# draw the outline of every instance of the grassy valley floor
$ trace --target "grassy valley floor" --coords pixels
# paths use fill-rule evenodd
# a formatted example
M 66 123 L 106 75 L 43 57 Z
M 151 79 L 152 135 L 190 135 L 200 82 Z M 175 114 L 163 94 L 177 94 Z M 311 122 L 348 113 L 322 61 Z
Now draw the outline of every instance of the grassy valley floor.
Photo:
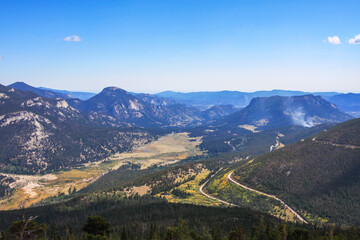
M 7 210 L 28 207 L 46 198 L 55 196 L 61 194 L 69 194 L 69 191 L 79 190 L 89 185 L 111 170 L 115 170 L 127 164 L 135 164 L 141 169 L 146 169 L 150 167 L 173 164 L 187 158 L 204 154 L 199 150 L 198 146 L 201 142 L 201 138 L 190 138 L 187 132 L 166 135 L 151 143 L 138 147 L 130 152 L 116 154 L 101 161 L 85 164 L 83 167 L 65 171 L 60 171 L 55 173 L 44 175 L 26 175 L 6 174 L 10 177 L 15 180 L 10 186 L 13 190 L 11 194 L 0 199 L 0 210 Z

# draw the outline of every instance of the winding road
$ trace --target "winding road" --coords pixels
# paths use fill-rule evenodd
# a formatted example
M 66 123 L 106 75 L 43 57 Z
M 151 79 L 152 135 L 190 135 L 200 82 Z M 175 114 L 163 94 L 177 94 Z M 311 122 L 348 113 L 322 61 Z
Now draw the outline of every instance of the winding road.
M 318 140 L 314 137 L 312 140 L 319 143 L 326 144 L 338 147 L 343 147 L 353 149 L 360 149 L 360 146 L 351 145 L 347 144 L 341 144 L 333 143 L 328 141 L 324 141 Z
M 279 202 L 286 208 L 290 211 L 302 222 L 308 224 L 308 222 L 299 214 L 283 201 L 274 195 L 268 194 L 248 187 L 244 185 L 239 183 L 233 179 L 232 178 L 233 171 L 231 171 L 227 176 L 228 181 L 229 181 L 249 191 L 251 191 L 267 197 L 272 198 L 278 201 Z M 212 196 L 204 192 L 203 189 L 206 184 L 220 171 L 224 168 L 221 168 L 214 174 L 203 184 L 200 186 L 199 191 L 205 196 L 209 198 L 220 202 L 228 205 L 233 206 L 239 207 L 241 206 L 235 204 L 224 201 L 218 198 Z M 312 140 L 320 143 L 327 144 L 339 147 L 342 147 L 354 149 L 360 149 L 360 146 L 349 145 L 345 144 L 338 144 L 324 141 L 320 141 L 315 138 L 312 139 Z M 225 142 L 235 150 L 234 146 L 231 145 L 230 141 L 225 141 Z
M 236 151 L 236 148 L 232 145 L 230 141 L 225 141 L 226 145 L 227 143 L 231 148 L 232 146 L 232 151 Z
M 220 168 L 217 172 L 210 177 L 205 183 L 200 186 L 199 190 L 202 194 L 211 199 L 216 200 L 220 202 L 228 205 L 233 206 L 239 207 L 238 205 L 230 203 L 214 197 L 208 194 L 203 191 L 204 186 L 219 172 L 224 168 Z
M 251 191 L 267 197 L 272 198 L 278 201 L 286 208 L 290 211 L 302 222 L 308 224 L 308 222 L 303 218 L 294 210 L 283 201 L 274 195 L 272 195 L 253 189 L 248 187 L 244 185 L 239 183 L 233 179 L 232 180 L 231 176 L 233 173 L 233 171 L 232 171 L 227 175 L 227 179 L 231 182 L 249 191 Z M 217 172 L 210 177 L 205 183 L 200 186 L 199 191 L 205 196 L 209 198 L 220 202 L 227 205 L 238 207 L 240 207 L 240 206 L 220 199 L 212 196 L 204 192 L 203 189 L 206 184 L 219 172 L 224 168 L 220 168 Z
M 304 219 L 294 210 L 283 201 L 275 196 L 276 195 L 271 195 L 248 187 L 244 185 L 239 183 L 231 178 L 231 176 L 233 173 L 233 171 L 228 174 L 227 179 L 233 183 L 246 189 L 247 190 L 258 193 L 259 194 L 272 198 L 278 201 L 294 214 L 300 221 L 307 224 L 308 222 Z

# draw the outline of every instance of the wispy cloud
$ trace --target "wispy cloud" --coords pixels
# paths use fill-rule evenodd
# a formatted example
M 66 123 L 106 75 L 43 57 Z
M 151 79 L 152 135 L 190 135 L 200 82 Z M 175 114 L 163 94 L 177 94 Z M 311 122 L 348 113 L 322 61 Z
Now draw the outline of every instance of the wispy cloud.
M 3 60 L 3 56 L 1 54 L 0 57 L 0 61 Z
M 349 40 L 349 44 L 360 44 L 360 34 L 357 35 L 353 38 Z
M 79 42 L 83 40 L 80 38 L 80 37 L 76 35 L 71 35 L 73 36 L 68 36 L 63 39 L 65 41 L 75 42 Z
M 336 45 L 341 44 L 340 38 L 337 36 L 332 36 L 334 37 L 329 36 L 328 38 L 328 42 L 331 44 L 332 44 Z

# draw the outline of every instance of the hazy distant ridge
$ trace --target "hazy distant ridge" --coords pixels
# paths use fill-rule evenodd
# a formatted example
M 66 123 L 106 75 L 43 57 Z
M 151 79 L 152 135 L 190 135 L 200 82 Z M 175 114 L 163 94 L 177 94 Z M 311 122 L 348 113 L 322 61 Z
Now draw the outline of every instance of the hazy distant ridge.
M 236 107 L 244 107 L 248 105 L 253 98 L 258 97 L 283 96 L 297 96 L 310 94 L 317 95 L 325 97 L 331 97 L 340 93 L 335 92 L 313 92 L 315 93 L 299 91 L 283 90 L 273 90 L 269 91 L 244 92 L 236 91 L 222 91 L 206 92 L 208 91 L 200 92 L 194 92 L 184 93 L 180 92 L 168 91 L 161 92 L 156 95 L 173 99 L 178 102 L 191 105 L 195 105 L 203 107 L 208 106 L 219 105 L 223 105 L 230 104 Z

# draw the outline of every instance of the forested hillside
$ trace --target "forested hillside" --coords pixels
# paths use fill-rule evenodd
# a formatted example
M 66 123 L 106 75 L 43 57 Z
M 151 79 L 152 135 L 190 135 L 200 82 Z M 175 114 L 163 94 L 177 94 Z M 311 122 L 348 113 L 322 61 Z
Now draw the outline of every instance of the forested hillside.
M 276 195 L 297 209 L 301 211 L 326 218 L 331 222 L 360 225 L 359 211 L 360 213 L 360 150 L 359 139 L 360 119 L 354 119 L 329 129 L 329 130 L 314 137 L 256 158 L 250 163 L 239 168 L 235 171 L 236 179 L 240 182 L 264 192 Z
M 136 239 L 140 240 L 147 239 L 157 239 L 161 240 L 176 239 L 181 240 L 185 239 L 204 240 L 212 239 L 225 240 L 262 240 L 266 239 L 273 240 L 281 239 L 294 240 L 304 239 L 323 240 L 341 239 L 356 240 L 360 237 L 359 229 L 354 227 L 348 228 L 342 228 L 331 226 L 323 228 L 286 223 L 268 215 L 245 208 L 222 208 L 198 206 L 186 204 L 174 204 L 168 203 L 163 200 L 146 197 L 142 198 L 120 199 L 115 195 L 101 197 L 89 196 L 85 198 L 79 197 L 71 201 L 55 205 L 8 212 L 0 212 L 0 221 L 1 239 L 13 239 L 21 233 L 19 226 L 24 226 L 29 216 L 38 216 L 24 229 L 32 231 L 32 239 L 42 239 L 46 236 L 50 238 L 59 240 L 66 239 L 88 239 L 99 239 L 104 240 L 108 239 L 125 240 Z M 91 221 L 90 215 L 95 221 Z

